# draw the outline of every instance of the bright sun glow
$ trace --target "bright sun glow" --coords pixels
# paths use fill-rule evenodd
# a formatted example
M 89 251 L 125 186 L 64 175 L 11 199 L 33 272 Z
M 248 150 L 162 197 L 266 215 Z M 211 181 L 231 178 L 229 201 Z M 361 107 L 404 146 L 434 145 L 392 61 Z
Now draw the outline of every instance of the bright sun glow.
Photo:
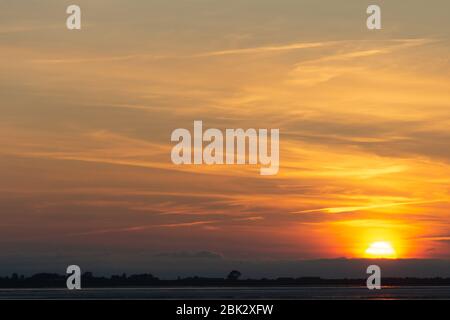
M 396 253 L 390 242 L 380 241 L 378 242 L 374 242 L 370 244 L 369 248 L 366 249 L 365 253 L 367 257 L 374 258 L 396 258 Z

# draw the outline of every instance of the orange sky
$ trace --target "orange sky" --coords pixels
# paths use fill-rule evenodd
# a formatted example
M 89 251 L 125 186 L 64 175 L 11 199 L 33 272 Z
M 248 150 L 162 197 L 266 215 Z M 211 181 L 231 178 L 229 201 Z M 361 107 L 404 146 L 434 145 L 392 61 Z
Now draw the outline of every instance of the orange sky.
M 410 12 L 398 4 L 383 4 L 383 31 L 365 30 L 365 1 L 350 1 L 346 4 L 317 5 L 314 1 L 226 1 L 190 1 L 176 2 L 132 0 L 124 4 L 118 1 L 78 1 L 83 10 L 83 28 L 79 33 L 64 30 L 65 2 L 42 1 L 42 5 L 18 3 L 0 4 L 0 90 L 1 94 L 0 115 L 0 249 L 7 254 L 50 250 L 78 252 L 88 249 L 109 250 L 144 249 L 150 251 L 210 250 L 231 257 L 289 258 L 362 257 L 372 241 L 390 241 L 400 258 L 419 257 L 449 258 L 450 250 L 450 148 L 450 102 L 449 22 L 441 13 L 450 10 L 448 2 L 438 1 L 436 7 L 410 0 Z M 275 176 L 260 176 L 256 166 L 174 166 L 170 160 L 170 133 L 177 128 L 192 128 L 193 120 L 202 120 L 206 128 L 280 128 L 280 173 Z M 423 14 L 420 26 L 414 17 Z

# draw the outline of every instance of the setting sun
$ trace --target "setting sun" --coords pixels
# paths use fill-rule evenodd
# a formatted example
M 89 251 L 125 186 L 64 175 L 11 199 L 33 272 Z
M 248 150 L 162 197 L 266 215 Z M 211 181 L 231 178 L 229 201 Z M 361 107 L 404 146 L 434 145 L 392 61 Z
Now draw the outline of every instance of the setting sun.
M 380 241 L 376 242 L 374 242 L 370 244 L 370 246 L 366 249 L 365 253 L 367 257 L 372 258 L 396 258 L 396 253 L 390 242 Z

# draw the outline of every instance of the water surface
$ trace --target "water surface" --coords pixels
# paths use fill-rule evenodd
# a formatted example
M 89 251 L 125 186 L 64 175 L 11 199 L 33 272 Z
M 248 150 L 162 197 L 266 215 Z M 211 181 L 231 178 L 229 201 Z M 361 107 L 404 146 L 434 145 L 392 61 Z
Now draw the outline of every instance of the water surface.
M 140 288 L 89 288 L 73 291 L 65 289 L 0 289 L 0 299 L 450 299 L 450 286 L 434 287 L 423 286 L 419 287 L 386 287 L 379 290 L 369 290 L 364 287 L 232 287 L 228 288 L 220 287 L 162 287 Z

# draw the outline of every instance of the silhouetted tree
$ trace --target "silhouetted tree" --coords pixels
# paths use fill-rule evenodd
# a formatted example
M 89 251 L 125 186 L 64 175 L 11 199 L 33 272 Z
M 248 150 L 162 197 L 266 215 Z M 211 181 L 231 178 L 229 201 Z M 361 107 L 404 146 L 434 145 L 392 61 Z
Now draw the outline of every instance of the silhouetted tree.
M 238 270 L 234 270 L 230 272 L 227 277 L 227 280 L 235 280 L 233 281 L 240 279 L 238 278 L 242 275 L 241 272 L 237 271 Z

